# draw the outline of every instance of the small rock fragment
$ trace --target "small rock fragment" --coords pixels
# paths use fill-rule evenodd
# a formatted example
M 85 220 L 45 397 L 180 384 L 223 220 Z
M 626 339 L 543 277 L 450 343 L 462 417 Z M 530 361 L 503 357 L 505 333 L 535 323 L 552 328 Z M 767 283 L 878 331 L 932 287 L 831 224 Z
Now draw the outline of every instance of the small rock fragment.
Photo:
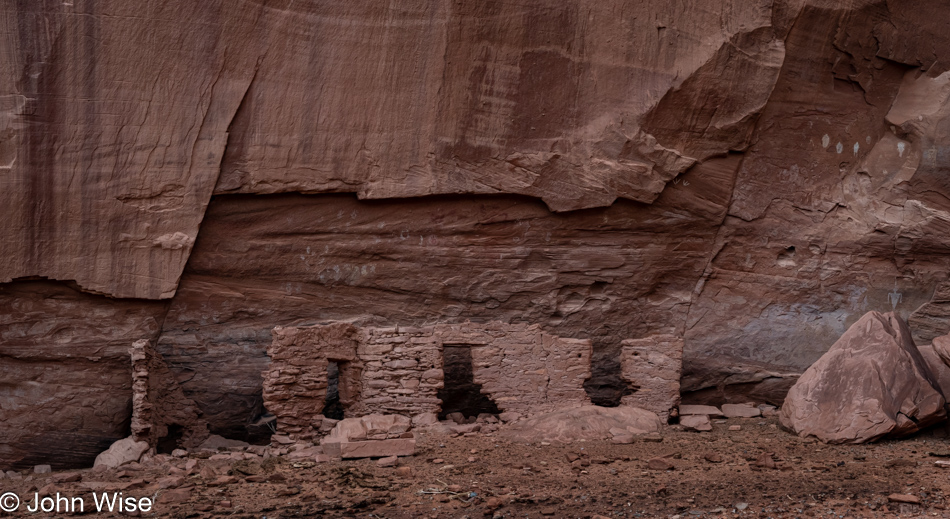
M 506 423 L 515 422 L 521 419 L 523 417 L 519 413 L 513 412 L 503 412 L 498 415 L 498 417 L 502 422 Z
M 171 489 L 161 493 L 159 496 L 157 503 L 166 505 L 171 504 L 177 504 L 184 503 L 190 500 L 192 492 L 192 488 L 181 488 L 177 489 Z
M 762 453 L 757 459 L 754 464 L 759 467 L 773 469 L 777 467 L 773 458 L 773 453 Z
M 718 453 L 707 453 L 704 457 L 705 460 L 712 463 L 721 463 L 723 460 L 722 456 Z
M 376 461 L 377 466 L 385 468 L 390 467 L 394 467 L 398 465 L 398 456 L 390 456 L 388 457 L 381 458 Z
M 920 504 L 920 499 L 916 496 L 909 494 L 901 494 L 893 493 L 888 496 L 888 500 L 891 502 L 903 503 L 912 504 Z
M 692 430 L 701 432 L 712 431 L 712 425 L 708 416 L 704 415 L 687 415 L 685 416 L 681 416 L 680 421 L 680 425 L 681 425 L 688 430 Z
M 662 471 L 675 469 L 671 461 L 665 458 L 661 458 L 653 458 L 648 461 L 648 467 L 653 470 L 658 470 Z

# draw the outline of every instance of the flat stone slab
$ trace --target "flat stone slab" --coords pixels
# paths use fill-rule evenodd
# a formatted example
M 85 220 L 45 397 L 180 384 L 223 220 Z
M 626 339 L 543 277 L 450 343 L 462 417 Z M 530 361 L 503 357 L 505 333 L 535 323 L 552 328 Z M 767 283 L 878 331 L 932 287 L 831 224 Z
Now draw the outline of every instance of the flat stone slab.
M 724 416 L 722 411 L 718 407 L 706 405 L 679 405 L 679 412 L 680 416 L 695 415 L 703 415 L 717 417 Z
M 324 452 L 331 457 L 347 459 L 358 458 L 379 458 L 395 456 L 412 456 L 415 452 L 416 442 L 415 438 L 399 438 L 397 439 L 377 440 L 342 442 L 327 442 L 322 445 Z
M 724 404 L 722 407 L 723 414 L 728 418 L 749 418 L 761 416 L 761 411 L 759 408 L 743 404 Z
M 680 418 L 680 425 L 689 430 L 693 430 L 703 432 L 712 430 L 712 425 L 708 416 L 704 415 L 687 415 Z

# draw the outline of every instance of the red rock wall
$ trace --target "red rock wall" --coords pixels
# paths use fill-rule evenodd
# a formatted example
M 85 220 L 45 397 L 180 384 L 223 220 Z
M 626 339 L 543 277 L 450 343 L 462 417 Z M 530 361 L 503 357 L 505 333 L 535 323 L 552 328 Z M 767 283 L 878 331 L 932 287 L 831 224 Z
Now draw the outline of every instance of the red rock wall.
M 128 435 L 128 344 L 150 338 L 214 432 L 241 438 L 262 409 L 261 380 L 271 328 L 349 319 L 361 325 L 459 323 L 472 319 L 539 324 L 545 333 L 592 341 L 594 370 L 586 388 L 595 401 L 616 402 L 622 389 L 618 359 L 621 341 L 665 334 L 684 337 L 684 392 L 735 398 L 780 399 L 787 382 L 822 354 L 854 321 L 869 310 L 895 310 L 905 318 L 918 308 L 919 339 L 946 332 L 942 296 L 933 291 L 950 273 L 948 164 L 950 39 L 940 7 L 928 2 L 794 0 L 701 2 L 534 0 L 503 3 L 412 0 L 394 7 L 376 2 L 160 2 L 143 5 L 113 0 L 39 1 L 7 4 L 0 21 L 0 324 L 2 420 L 21 425 L 0 435 L 0 463 L 28 464 L 76 446 L 76 463 L 103 442 Z

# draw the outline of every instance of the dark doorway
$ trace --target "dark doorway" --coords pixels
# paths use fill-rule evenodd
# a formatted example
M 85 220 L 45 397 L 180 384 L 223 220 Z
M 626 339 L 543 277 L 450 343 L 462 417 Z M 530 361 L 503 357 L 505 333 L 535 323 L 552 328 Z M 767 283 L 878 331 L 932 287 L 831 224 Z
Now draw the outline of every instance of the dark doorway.
M 340 397 L 340 365 L 335 361 L 328 361 L 327 376 L 328 382 L 325 400 L 325 406 L 322 413 L 325 417 L 341 421 L 344 417 L 344 409 Z
M 444 345 L 443 353 L 444 387 L 437 393 L 442 402 L 442 409 L 438 419 L 445 419 L 446 415 L 457 412 L 461 413 L 467 418 L 476 417 L 480 414 L 485 413 L 496 415 L 501 412 L 495 403 L 488 397 L 481 392 L 482 387 L 474 382 L 471 346 L 465 345 Z
M 184 433 L 184 427 L 177 424 L 172 424 L 167 426 L 167 434 L 157 440 L 156 451 L 160 454 L 170 454 L 179 447 L 179 443 Z

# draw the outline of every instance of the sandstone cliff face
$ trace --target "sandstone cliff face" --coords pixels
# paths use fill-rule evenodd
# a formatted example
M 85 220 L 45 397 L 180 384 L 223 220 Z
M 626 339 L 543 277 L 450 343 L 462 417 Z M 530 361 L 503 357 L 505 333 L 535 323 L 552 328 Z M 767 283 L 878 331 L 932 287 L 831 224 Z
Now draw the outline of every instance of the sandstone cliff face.
M 164 2 L 142 5 L 106 0 L 8 2 L 0 19 L 0 296 L 1 421 L 24 426 L 0 432 L 0 465 L 25 465 L 70 443 L 89 445 L 83 457 L 127 433 L 131 382 L 127 348 L 137 339 L 152 339 L 186 395 L 198 405 L 212 432 L 243 438 L 261 408 L 261 379 L 272 328 L 338 320 L 376 326 L 492 321 L 538 324 L 550 334 L 593 341 L 594 367 L 588 389 L 595 402 L 618 402 L 623 390 L 618 361 L 621 341 L 663 334 L 684 338 L 684 399 L 729 399 L 734 387 L 780 404 L 784 389 L 867 310 L 894 310 L 909 320 L 919 339 L 947 333 L 938 284 L 948 279 L 950 39 L 934 6 L 925 2 L 717 1 L 699 3 L 529 0 L 513 3 L 412 0 L 395 7 L 374 2 Z M 73 403 L 82 396 L 105 402 L 101 409 Z M 70 412 L 38 416 L 39 405 Z

